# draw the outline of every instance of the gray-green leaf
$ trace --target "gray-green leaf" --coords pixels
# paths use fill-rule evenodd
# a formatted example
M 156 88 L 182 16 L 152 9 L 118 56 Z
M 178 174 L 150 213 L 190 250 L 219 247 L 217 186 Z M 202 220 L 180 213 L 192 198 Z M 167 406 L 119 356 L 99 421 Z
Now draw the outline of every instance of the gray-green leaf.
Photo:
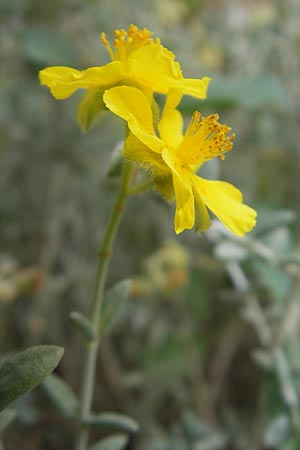
M 109 331 L 110 331 L 115 324 L 119 319 L 124 309 L 124 307 L 129 296 L 131 288 L 131 280 L 123 280 L 112 287 L 106 294 L 104 300 L 102 313 L 99 330 L 101 336 Z
M 0 367 L 0 411 L 4 409 L 7 405 L 22 395 L 31 390 L 43 381 L 55 368 L 58 364 L 64 352 L 63 347 L 42 345 L 38 346 L 32 347 L 15 355 L 2 363 Z
M 0 437 L 1 437 L 14 419 L 15 419 L 16 415 L 16 411 L 12 409 L 6 409 L 0 413 Z
M 90 450 L 120 450 L 124 449 L 128 442 L 128 438 L 129 437 L 124 434 L 117 434 L 103 439 L 92 445 L 89 449 Z
M 54 374 L 50 374 L 44 381 L 41 386 L 45 391 L 50 400 L 54 405 L 64 416 L 71 417 L 75 417 L 78 407 L 78 401 L 76 396 L 70 386 L 64 382 L 61 378 Z
M 133 419 L 123 414 L 111 413 L 103 413 L 101 414 L 93 414 L 85 421 L 85 425 L 93 428 L 97 428 L 101 430 L 106 429 L 113 429 L 131 434 L 139 431 L 139 424 Z
M 80 313 L 76 311 L 75 311 L 70 314 L 70 320 L 71 324 L 81 331 L 84 335 L 87 340 L 91 341 L 95 340 L 96 336 L 92 327 L 90 320 Z
M 23 36 L 23 48 L 25 57 L 34 63 L 42 65 L 75 65 L 78 61 L 78 53 L 75 48 L 72 41 L 68 36 L 64 35 L 57 30 L 53 30 L 44 26 L 36 26 L 28 29 Z
M 266 430 L 264 437 L 264 445 L 268 448 L 277 448 L 284 444 L 287 439 L 290 435 L 291 431 L 291 424 L 289 419 L 287 415 L 280 415 L 275 418 L 269 425 Z

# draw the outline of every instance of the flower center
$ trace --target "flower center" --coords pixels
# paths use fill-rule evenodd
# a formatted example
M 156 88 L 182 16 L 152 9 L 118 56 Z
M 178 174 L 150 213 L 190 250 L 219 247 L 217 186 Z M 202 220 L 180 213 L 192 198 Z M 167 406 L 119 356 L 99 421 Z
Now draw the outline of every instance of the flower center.
M 109 42 L 106 37 L 105 33 L 101 33 L 100 37 L 102 42 L 105 46 L 112 60 L 117 60 L 121 61 L 125 63 L 128 57 L 132 52 L 141 47 L 155 43 L 156 44 L 160 44 L 159 38 L 152 38 L 153 33 L 146 28 L 140 29 L 136 25 L 131 24 L 127 31 L 123 29 L 117 30 L 114 31 L 115 40 L 114 41 L 114 49 L 110 46 Z
M 233 146 L 233 141 L 235 137 L 235 134 L 228 135 L 231 129 L 229 126 L 218 123 L 219 118 L 218 114 L 212 114 L 206 117 L 202 117 L 200 113 L 196 111 L 187 129 L 182 142 L 177 151 L 183 161 L 189 165 L 200 164 L 215 157 L 220 156 L 221 160 L 225 158 L 225 153 L 231 150 Z

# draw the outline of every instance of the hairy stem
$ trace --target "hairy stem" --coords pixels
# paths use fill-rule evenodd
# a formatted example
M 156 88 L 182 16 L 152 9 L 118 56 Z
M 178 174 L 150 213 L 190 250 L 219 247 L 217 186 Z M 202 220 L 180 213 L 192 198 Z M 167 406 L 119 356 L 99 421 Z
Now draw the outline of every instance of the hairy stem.
M 98 252 L 99 259 L 97 269 L 94 289 L 91 301 L 90 312 L 90 318 L 96 338 L 88 343 L 84 368 L 81 391 L 81 398 L 79 416 L 81 426 L 75 444 L 75 450 L 87 450 L 89 431 L 83 424 L 90 414 L 95 380 L 97 355 L 100 342 L 98 331 L 99 327 L 105 282 L 115 236 L 118 228 L 128 193 L 129 186 L 132 170 L 132 166 L 126 162 L 124 164 L 122 177 L 118 193 L 113 208 L 112 212 L 103 237 L 102 244 Z

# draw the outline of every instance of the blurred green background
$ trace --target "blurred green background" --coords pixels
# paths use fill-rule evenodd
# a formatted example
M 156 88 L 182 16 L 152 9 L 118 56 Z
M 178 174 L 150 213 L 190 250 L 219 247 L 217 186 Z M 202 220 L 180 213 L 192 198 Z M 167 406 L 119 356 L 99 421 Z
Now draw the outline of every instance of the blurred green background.
M 204 177 L 230 181 L 242 190 L 246 202 L 259 211 L 257 229 L 247 239 L 237 240 L 229 236 L 215 223 L 210 231 L 202 235 L 186 232 L 176 238 L 173 228 L 174 205 L 169 205 L 157 194 L 136 197 L 130 201 L 120 228 L 107 285 L 126 277 L 134 278 L 134 288 L 127 308 L 113 332 L 104 339 L 99 357 L 99 369 L 94 404 L 97 411 L 113 410 L 131 415 L 139 421 L 142 430 L 128 445 L 129 450 L 296 450 L 300 448 L 299 394 L 300 384 L 299 225 L 300 111 L 300 3 L 296 0 L 197 0 L 86 0 L 53 0 L 49 2 L 34 0 L 3 0 L 1 7 L 1 42 L 0 251 L 0 358 L 31 345 L 49 343 L 65 346 L 65 355 L 56 372 L 78 392 L 84 347 L 81 338 L 68 322 L 69 313 L 76 309 L 86 311 L 92 287 L 97 248 L 114 197 L 117 180 L 106 177 L 112 151 L 123 137 L 123 123 L 107 114 L 89 133 L 82 133 L 76 124 L 75 113 L 80 93 L 65 101 L 55 101 L 38 80 L 38 70 L 49 65 L 69 65 L 80 69 L 109 62 L 99 37 L 103 30 L 111 40 L 114 28 L 127 28 L 130 23 L 148 27 L 169 48 L 174 51 L 186 77 L 212 76 L 207 100 L 200 104 L 186 97 L 181 106 L 187 118 L 198 108 L 204 113 L 219 112 L 222 122 L 230 125 L 237 136 L 233 152 L 222 162 L 214 160 L 206 164 L 201 173 Z M 71 449 L 73 425 L 60 416 L 39 388 L 16 402 L 18 417 L 5 436 L 6 450 Z

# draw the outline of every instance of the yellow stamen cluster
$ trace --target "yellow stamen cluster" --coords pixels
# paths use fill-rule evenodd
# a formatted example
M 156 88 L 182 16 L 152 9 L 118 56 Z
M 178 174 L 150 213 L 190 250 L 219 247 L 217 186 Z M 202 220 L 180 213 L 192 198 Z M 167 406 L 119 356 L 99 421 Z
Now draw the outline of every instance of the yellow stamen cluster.
M 123 29 L 115 30 L 114 33 L 115 38 L 114 43 L 115 52 L 111 47 L 106 37 L 105 33 L 101 33 L 100 37 L 108 52 L 112 60 L 119 60 L 125 62 L 128 56 L 135 50 L 141 47 L 151 44 L 160 44 L 160 38 L 152 38 L 153 33 L 146 28 L 140 29 L 132 24 L 128 27 L 128 31 Z
M 196 111 L 186 131 L 184 138 L 180 147 L 180 153 L 187 164 L 196 164 L 220 156 L 221 160 L 225 158 L 224 154 L 232 149 L 235 136 L 234 134 L 228 135 L 231 129 L 229 126 L 218 123 L 219 118 L 218 114 L 212 114 L 206 117 L 201 117 L 201 113 Z

